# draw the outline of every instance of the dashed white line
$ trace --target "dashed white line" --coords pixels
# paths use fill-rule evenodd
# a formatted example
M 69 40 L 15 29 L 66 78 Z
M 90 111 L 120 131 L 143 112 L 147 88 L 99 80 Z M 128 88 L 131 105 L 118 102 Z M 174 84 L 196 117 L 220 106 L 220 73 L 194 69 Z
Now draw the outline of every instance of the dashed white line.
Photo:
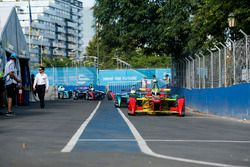
M 90 115 L 83 123 L 80 127 L 72 137 L 65 147 L 60 151 L 62 152 L 71 152 L 74 147 L 79 139 L 81 135 L 87 126 L 88 124 L 94 116 L 98 109 L 101 103 L 101 102 L 100 100 L 98 104 L 92 113 Z
M 142 137 L 134 126 L 129 120 L 122 112 L 118 107 L 118 112 L 120 113 L 124 120 L 126 122 L 134 136 L 137 141 L 138 144 L 141 151 L 146 154 L 152 156 L 165 159 L 173 160 L 183 162 L 198 164 L 205 165 L 215 166 L 222 167 L 237 167 L 234 165 L 218 163 L 203 161 L 196 160 L 183 158 L 176 157 L 159 154 L 152 151 L 148 146 L 146 142 Z

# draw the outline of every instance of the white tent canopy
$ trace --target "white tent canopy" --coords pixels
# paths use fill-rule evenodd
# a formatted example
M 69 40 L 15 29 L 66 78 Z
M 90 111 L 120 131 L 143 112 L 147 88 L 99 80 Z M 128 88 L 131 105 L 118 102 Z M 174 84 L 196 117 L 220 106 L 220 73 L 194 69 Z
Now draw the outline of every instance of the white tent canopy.
M 28 48 L 27 43 L 20 24 L 17 14 L 14 7 L 2 7 L 0 6 L 0 44 L 1 48 L 9 52 L 13 52 L 17 53 L 18 57 L 30 58 L 28 56 Z

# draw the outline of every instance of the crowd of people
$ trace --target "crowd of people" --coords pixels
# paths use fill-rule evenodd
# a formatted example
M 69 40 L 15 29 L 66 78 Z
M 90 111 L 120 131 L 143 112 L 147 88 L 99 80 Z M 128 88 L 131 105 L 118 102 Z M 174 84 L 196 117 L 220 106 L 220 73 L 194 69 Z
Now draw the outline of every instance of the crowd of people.
M 141 88 L 148 88 L 150 84 L 153 85 L 153 84 L 157 84 L 158 82 L 157 77 L 156 79 L 156 75 L 153 75 L 151 80 L 148 80 L 146 76 L 145 75 L 141 81 Z M 163 79 L 165 82 L 165 88 L 170 88 L 171 84 L 170 77 L 167 73 Z

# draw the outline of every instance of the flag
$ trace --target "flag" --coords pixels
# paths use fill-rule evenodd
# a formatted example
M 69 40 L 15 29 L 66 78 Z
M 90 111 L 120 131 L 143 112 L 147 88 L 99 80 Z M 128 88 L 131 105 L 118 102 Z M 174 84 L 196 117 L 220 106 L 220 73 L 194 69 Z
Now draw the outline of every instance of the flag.
M 29 24 L 30 28 L 30 33 L 32 29 L 32 28 L 31 24 L 32 26 L 32 16 L 31 9 L 30 0 L 28 2 L 29 12 L 29 16 L 30 26 Z

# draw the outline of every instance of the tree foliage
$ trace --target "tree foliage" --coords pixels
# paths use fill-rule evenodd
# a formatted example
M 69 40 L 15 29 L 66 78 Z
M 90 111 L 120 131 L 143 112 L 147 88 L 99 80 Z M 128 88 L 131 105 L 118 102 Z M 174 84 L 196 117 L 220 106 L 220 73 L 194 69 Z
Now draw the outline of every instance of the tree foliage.
M 237 33 L 240 28 L 250 35 L 250 0 L 224 0 L 220 1 L 214 0 L 188 0 L 184 1 L 180 0 L 118 0 L 96 0 L 96 4 L 93 8 L 97 26 L 97 31 L 95 39 L 90 43 L 87 54 L 91 55 L 96 54 L 96 47 L 98 43 L 101 61 L 104 67 L 112 66 L 112 57 L 117 56 L 138 67 L 149 67 L 158 63 L 158 67 L 169 62 L 166 58 L 170 56 L 174 59 L 181 58 L 194 53 L 203 48 L 206 48 L 217 42 L 224 42 L 229 35 L 229 31 L 227 19 L 230 13 L 234 13 L 237 20 L 237 26 L 234 30 L 239 38 L 241 33 Z M 167 60 L 162 65 L 161 60 Z M 155 63 L 150 63 L 156 61 Z
M 43 65 L 46 67 L 60 67 L 71 66 L 72 64 L 72 62 L 69 58 L 65 57 L 58 57 L 51 59 L 47 57 L 43 57 Z

